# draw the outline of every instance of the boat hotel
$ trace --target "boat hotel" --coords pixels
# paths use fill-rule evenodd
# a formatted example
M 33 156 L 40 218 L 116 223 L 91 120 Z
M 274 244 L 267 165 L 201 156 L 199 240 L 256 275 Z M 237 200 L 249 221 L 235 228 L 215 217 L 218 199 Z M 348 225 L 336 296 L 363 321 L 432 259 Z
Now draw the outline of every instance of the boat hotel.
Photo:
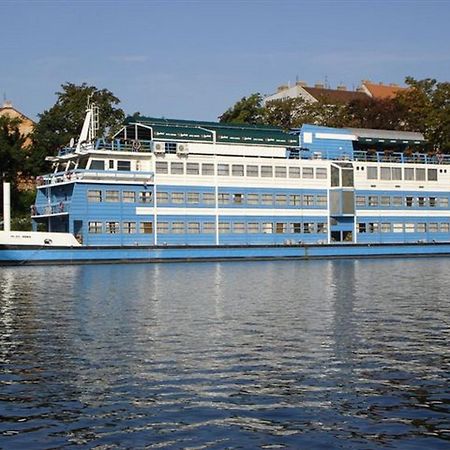
M 37 178 L 37 197 L 31 211 L 34 232 L 10 231 L 9 195 L 5 195 L 5 230 L 0 233 L 0 264 L 188 260 L 205 259 L 351 257 L 450 255 L 450 157 L 442 154 L 429 155 L 425 151 L 426 143 L 421 133 L 364 129 L 338 129 L 308 125 L 291 132 L 268 126 L 254 126 L 141 117 L 129 119 L 110 142 L 95 137 L 98 127 L 98 110 L 94 104 L 88 108 L 80 138 L 49 159 L 53 164 L 53 172 Z

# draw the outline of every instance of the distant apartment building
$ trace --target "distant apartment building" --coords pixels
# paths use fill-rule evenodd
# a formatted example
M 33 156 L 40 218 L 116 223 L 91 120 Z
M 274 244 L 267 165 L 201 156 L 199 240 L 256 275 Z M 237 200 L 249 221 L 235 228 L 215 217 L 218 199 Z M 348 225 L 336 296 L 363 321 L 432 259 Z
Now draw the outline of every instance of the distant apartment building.
M 338 85 L 336 89 L 332 89 L 319 82 L 313 86 L 309 86 L 303 81 L 298 81 L 292 86 L 286 84 L 278 87 L 276 93 L 266 96 L 263 103 L 266 103 L 275 100 L 283 100 L 291 98 L 302 98 L 306 101 L 312 103 L 322 101 L 331 104 L 345 104 L 355 100 L 363 100 L 369 97 L 376 99 L 394 98 L 397 93 L 408 89 L 395 84 L 386 85 L 382 83 L 377 84 L 365 79 L 357 90 L 348 90 L 345 85 Z

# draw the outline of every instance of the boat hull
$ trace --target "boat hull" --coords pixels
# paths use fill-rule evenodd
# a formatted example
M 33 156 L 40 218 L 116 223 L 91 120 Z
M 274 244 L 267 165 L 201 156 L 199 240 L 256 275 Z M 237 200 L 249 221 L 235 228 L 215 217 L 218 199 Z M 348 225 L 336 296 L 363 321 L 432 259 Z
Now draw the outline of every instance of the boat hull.
M 440 242 L 438 243 L 389 244 L 359 244 L 283 245 L 191 246 L 107 246 L 61 247 L 54 246 L 50 247 L 19 245 L 0 245 L 0 265 L 78 264 L 111 263 L 141 263 L 187 261 L 263 260 L 297 259 L 302 260 L 314 259 L 351 258 L 404 257 L 417 257 L 450 256 L 450 242 Z

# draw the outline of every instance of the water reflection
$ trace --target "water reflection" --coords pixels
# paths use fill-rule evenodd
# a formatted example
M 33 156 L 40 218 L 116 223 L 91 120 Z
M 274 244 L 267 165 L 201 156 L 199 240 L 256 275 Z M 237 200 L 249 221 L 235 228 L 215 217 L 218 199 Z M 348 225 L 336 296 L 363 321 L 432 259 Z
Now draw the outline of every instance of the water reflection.
M 420 448 L 442 448 L 449 442 L 448 353 L 447 344 L 450 333 L 448 259 L 423 260 L 335 261 L 147 265 L 1 268 L 0 272 L 0 448 L 36 448 L 75 445 L 83 447 L 244 448 L 284 446 L 294 448 L 380 448 L 386 446 Z

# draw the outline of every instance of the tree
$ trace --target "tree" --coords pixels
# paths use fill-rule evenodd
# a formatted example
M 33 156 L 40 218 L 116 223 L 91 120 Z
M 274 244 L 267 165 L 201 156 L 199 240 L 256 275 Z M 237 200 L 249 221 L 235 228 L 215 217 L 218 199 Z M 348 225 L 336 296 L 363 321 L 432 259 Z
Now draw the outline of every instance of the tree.
M 219 118 L 220 122 L 229 123 L 254 124 L 263 123 L 263 113 L 264 109 L 262 105 L 262 96 L 258 93 L 254 93 L 247 97 L 244 97 L 223 113 Z
M 31 166 L 34 173 L 40 173 L 45 167 L 45 155 L 55 155 L 57 150 L 68 143 L 72 137 L 77 138 L 81 131 L 89 97 L 99 106 L 100 124 L 99 133 L 100 137 L 117 129 L 123 121 L 125 116 L 123 110 L 116 106 L 121 102 L 113 93 L 106 89 L 99 90 L 94 86 L 89 86 L 85 83 L 79 86 L 72 83 L 61 84 L 62 91 L 57 93 L 57 102 L 48 110 L 39 115 L 39 121 L 32 135 L 33 143 Z
M 26 154 L 23 149 L 25 141 L 24 137 L 19 130 L 20 119 L 12 119 L 5 116 L 0 116 L 0 176 L 4 174 L 4 179 L 12 182 L 16 181 L 18 173 L 23 171 Z

